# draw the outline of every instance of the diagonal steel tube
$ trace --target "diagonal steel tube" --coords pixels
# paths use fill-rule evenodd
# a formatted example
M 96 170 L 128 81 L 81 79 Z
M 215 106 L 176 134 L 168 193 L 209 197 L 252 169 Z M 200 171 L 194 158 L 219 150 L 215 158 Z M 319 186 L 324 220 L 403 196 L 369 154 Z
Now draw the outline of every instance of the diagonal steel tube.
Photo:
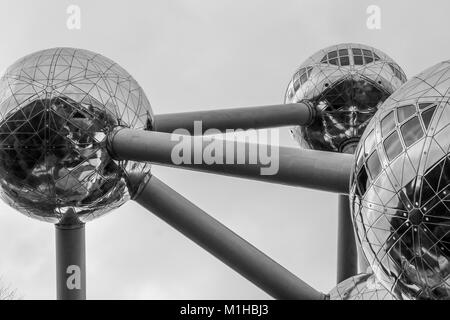
M 153 126 L 154 131 L 171 133 L 178 129 L 183 129 L 188 131 L 192 135 L 203 135 L 205 130 L 214 129 L 224 132 L 228 129 L 256 129 L 298 125 L 309 125 L 314 119 L 316 115 L 315 108 L 308 101 L 297 103 L 265 106 L 224 109 L 205 111 L 200 111 L 155 115 Z M 201 121 L 201 129 L 195 131 L 194 122 Z
M 325 299 L 326 295 L 314 289 L 229 229 L 155 177 L 151 176 L 146 184 L 136 193 L 134 200 L 183 234 L 270 295 L 277 299 L 287 299 L 316 300 Z M 130 181 L 132 185 L 141 182 L 143 177 L 130 175 Z
M 261 163 L 259 158 L 255 164 L 251 160 L 253 151 L 261 152 L 261 148 L 268 146 L 234 141 L 231 147 L 234 151 L 232 159 L 228 159 L 230 152 L 228 143 L 223 143 L 222 157 L 220 163 L 207 164 L 203 161 L 196 162 L 197 148 L 202 153 L 214 138 L 183 136 L 165 133 L 129 129 L 123 128 L 112 133 L 109 137 L 109 149 L 113 157 L 120 160 L 146 161 L 156 164 L 237 177 L 275 183 L 308 188 L 344 194 L 348 194 L 350 174 L 354 156 L 347 154 L 320 151 L 304 150 L 297 148 L 277 147 L 272 150 L 272 163 L 278 164 L 278 171 L 273 174 L 268 174 L 263 170 L 267 169 L 267 165 Z M 184 144 L 188 145 L 192 152 L 187 161 L 177 164 L 173 161 L 173 153 L 179 143 L 180 139 L 184 139 Z M 246 150 L 245 154 L 238 152 L 240 150 Z

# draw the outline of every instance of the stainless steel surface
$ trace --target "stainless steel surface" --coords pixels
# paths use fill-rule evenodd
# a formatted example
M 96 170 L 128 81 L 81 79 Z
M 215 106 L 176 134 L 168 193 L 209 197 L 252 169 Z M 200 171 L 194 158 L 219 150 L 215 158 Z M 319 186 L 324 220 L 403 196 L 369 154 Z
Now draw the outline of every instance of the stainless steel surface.
M 116 159 L 121 160 L 147 161 L 156 164 L 212 173 L 232 176 L 262 181 L 303 187 L 344 194 L 348 194 L 349 180 L 353 159 L 353 155 L 330 152 L 307 150 L 302 150 L 298 148 L 279 147 L 278 155 L 273 155 L 274 161 L 278 161 L 279 165 L 278 173 L 271 175 L 261 175 L 261 168 L 266 167 L 260 163 L 250 164 L 248 152 L 245 153 L 245 165 L 238 162 L 238 152 L 234 152 L 234 158 L 232 162 L 227 164 L 226 158 L 226 151 L 222 152 L 223 158 L 222 164 L 209 164 L 203 163 L 195 164 L 194 152 L 190 155 L 191 159 L 188 163 L 174 164 L 171 156 L 178 139 L 185 139 L 185 143 L 191 145 L 191 150 L 195 149 L 195 145 L 202 146 L 202 150 L 212 142 L 201 137 L 179 136 L 165 133 L 127 129 L 120 129 L 110 135 L 110 152 Z M 235 142 L 234 146 L 235 150 L 257 150 L 257 147 L 248 143 Z M 228 147 L 223 143 L 224 148 Z
M 314 289 L 233 232 L 152 175 L 147 184 L 136 195 L 135 200 L 140 204 L 226 264 L 273 297 L 279 299 L 302 299 L 315 300 L 324 299 L 325 295 Z M 143 179 L 138 176 L 130 176 L 132 183 L 137 179 L 138 183 Z
M 384 100 L 406 81 L 405 75 L 401 69 L 392 59 L 382 52 L 374 48 L 359 44 L 341 44 L 323 49 L 306 60 L 295 73 L 286 91 L 285 103 L 293 103 L 305 100 L 310 101 L 318 111 L 316 119 L 312 124 L 305 126 L 297 126 L 292 129 L 293 136 L 303 147 L 318 150 L 348 152 L 348 144 L 357 143 L 370 120 Z
M 358 271 L 361 272 L 365 272 L 369 267 L 370 269 L 370 265 L 368 261 L 363 252 L 362 245 L 358 240 L 357 242 L 357 238 L 355 235 L 356 246 L 357 244 L 358 260 Z M 353 223 L 353 217 L 352 219 L 352 225 Z
M 224 133 L 228 129 L 240 129 L 244 130 L 299 125 L 307 125 L 313 122 L 316 113 L 313 105 L 305 101 L 298 103 L 268 106 L 235 108 L 214 110 L 155 115 L 153 126 L 155 131 L 171 133 L 178 129 L 182 129 L 186 130 L 192 135 L 202 135 L 206 130 L 211 129 L 219 130 Z M 201 121 L 202 128 L 202 132 L 195 132 L 194 121 Z
M 351 181 L 351 196 L 353 215 L 359 241 L 362 243 L 364 253 L 380 281 L 399 298 L 438 299 L 450 299 L 450 159 L 449 155 L 450 143 L 450 60 L 433 66 L 409 81 L 386 101 L 369 124 L 356 151 L 356 158 Z
M 338 237 L 337 242 L 338 246 L 337 253 L 337 284 L 352 276 L 356 275 L 358 272 L 358 255 L 350 209 L 349 203 L 349 199 L 347 195 L 339 195 L 338 202 Z
M 334 289 L 330 291 L 329 296 L 330 300 L 396 300 L 394 296 L 387 290 L 383 287 L 372 273 L 363 273 L 353 276 L 338 284 Z
M 106 149 L 106 136 L 116 125 L 145 130 L 152 122 L 151 107 L 143 91 L 135 80 L 123 69 L 111 60 L 100 55 L 86 50 L 66 48 L 54 48 L 33 53 L 15 62 L 0 79 L 0 182 L 1 196 L 9 205 L 28 216 L 57 224 L 70 211 L 74 211 L 80 222 L 86 222 L 123 204 L 130 197 L 124 172 L 149 172 L 149 164 L 128 161 L 119 162 L 112 159 Z
M 86 270 L 85 235 L 85 228 L 84 224 L 71 224 L 69 225 L 56 225 L 55 231 L 56 245 L 56 274 L 57 296 L 58 300 L 86 300 Z

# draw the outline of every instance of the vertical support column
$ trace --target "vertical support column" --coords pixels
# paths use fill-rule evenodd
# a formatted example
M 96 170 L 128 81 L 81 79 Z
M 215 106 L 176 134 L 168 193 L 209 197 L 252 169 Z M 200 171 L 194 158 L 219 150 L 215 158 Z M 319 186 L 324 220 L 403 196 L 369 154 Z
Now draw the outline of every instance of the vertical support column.
M 56 245 L 56 266 L 57 300 L 86 300 L 86 274 L 85 251 L 85 228 L 84 224 L 78 224 L 76 225 L 55 225 Z
M 339 195 L 338 204 L 338 241 L 337 272 L 337 284 L 348 278 L 357 274 L 358 272 L 358 256 L 350 210 L 349 199 L 348 195 Z

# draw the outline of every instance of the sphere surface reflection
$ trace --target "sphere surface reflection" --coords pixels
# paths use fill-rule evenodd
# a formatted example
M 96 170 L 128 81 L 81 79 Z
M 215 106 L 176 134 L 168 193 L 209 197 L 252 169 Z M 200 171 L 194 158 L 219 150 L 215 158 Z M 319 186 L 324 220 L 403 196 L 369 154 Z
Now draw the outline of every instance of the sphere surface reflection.
M 430 68 L 412 79 L 385 101 L 368 126 L 356 151 L 356 159 L 351 180 L 351 201 L 352 213 L 358 237 L 362 245 L 363 251 L 379 280 L 399 298 L 442 299 L 450 299 L 450 159 L 449 155 L 450 141 L 450 61 L 446 61 Z
M 302 147 L 318 150 L 352 153 L 356 146 L 369 121 L 386 98 L 406 81 L 406 77 L 402 70 L 392 59 L 382 52 L 374 48 L 359 44 L 340 44 L 319 51 L 304 62 L 294 75 L 288 86 L 285 97 L 285 103 L 295 103 L 306 99 L 314 104 L 319 116 L 310 126 L 296 127 L 292 129 L 293 136 Z
M 373 273 L 362 273 L 347 279 L 338 284 L 329 294 L 330 300 L 395 300 L 395 297 L 387 290 L 381 285 Z
M 112 61 L 98 54 L 84 50 L 68 48 L 54 48 L 33 53 L 19 60 L 10 67 L 0 80 L 0 174 L 1 196 L 11 206 L 31 217 L 54 223 L 65 222 L 75 223 L 88 221 L 121 205 L 129 198 L 130 191 L 127 185 L 125 171 L 149 172 L 149 165 L 128 161 L 113 161 L 106 149 L 106 136 L 116 125 L 139 129 L 145 129 L 152 125 L 152 113 L 150 105 L 143 91 L 135 80 L 123 69 Z

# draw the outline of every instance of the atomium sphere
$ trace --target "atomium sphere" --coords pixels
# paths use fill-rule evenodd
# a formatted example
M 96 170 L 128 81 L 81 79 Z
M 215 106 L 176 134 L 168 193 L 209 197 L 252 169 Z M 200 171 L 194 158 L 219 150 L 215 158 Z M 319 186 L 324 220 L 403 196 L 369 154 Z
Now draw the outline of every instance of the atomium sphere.
M 288 86 L 285 97 L 285 103 L 296 103 L 306 99 L 312 102 L 318 112 L 318 116 L 314 122 L 308 126 L 301 126 L 295 127 L 291 130 L 295 139 L 302 147 L 317 150 L 353 153 L 360 138 L 371 118 L 385 99 L 403 84 L 406 80 L 406 76 L 400 67 L 392 59 L 382 52 L 374 48 L 359 44 L 341 44 L 323 49 L 312 56 L 303 63 L 294 75 Z
M 355 276 L 349 278 L 345 280 L 338 284 L 335 288 L 330 291 L 329 296 L 330 300 L 396 300 L 394 296 L 387 290 L 382 286 L 373 273 L 362 273 Z
M 356 159 L 351 179 L 350 201 L 356 232 L 364 253 L 376 275 L 386 288 L 399 297 L 423 299 L 450 299 L 450 293 L 450 102 L 450 60 L 438 64 L 420 74 L 409 81 L 384 102 L 369 124 L 355 153 Z
M 113 161 L 106 149 L 106 136 L 113 128 L 120 126 L 138 129 L 148 129 L 152 122 L 152 113 L 150 105 L 142 89 L 130 75 L 116 63 L 98 54 L 84 50 L 68 48 L 54 48 L 37 52 L 24 57 L 10 66 L 0 80 L 0 189 L 2 199 L 11 206 L 27 216 L 54 223 L 76 223 L 89 221 L 123 204 L 130 196 L 131 191 L 126 178 L 127 173 L 150 171 L 149 165 L 130 161 Z

